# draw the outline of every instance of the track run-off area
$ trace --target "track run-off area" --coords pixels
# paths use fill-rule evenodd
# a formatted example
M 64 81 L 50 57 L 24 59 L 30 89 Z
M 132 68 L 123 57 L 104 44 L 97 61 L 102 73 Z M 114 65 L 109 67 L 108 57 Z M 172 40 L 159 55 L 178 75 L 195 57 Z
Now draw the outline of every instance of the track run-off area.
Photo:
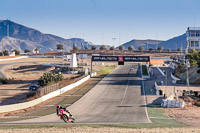
M 145 97 L 143 89 L 143 80 L 141 77 L 141 69 L 137 63 L 125 63 L 125 65 L 118 66 L 109 74 L 105 77 L 92 89 L 76 102 L 69 107 L 68 108 L 72 113 L 75 119 L 76 119 L 76 123 L 92 123 L 96 124 L 101 123 L 149 123 L 151 122 L 148 116 L 146 106 Z M 36 118 L 18 121 L 8 122 L 14 124 L 23 124 L 56 123 L 64 123 L 59 118 L 56 113 Z

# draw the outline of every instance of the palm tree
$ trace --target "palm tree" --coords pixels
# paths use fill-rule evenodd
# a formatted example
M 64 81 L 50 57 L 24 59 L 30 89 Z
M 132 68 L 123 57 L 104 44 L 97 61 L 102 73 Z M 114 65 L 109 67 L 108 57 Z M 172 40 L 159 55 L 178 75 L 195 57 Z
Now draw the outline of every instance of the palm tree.
M 115 50 L 115 48 L 116 47 L 112 46 L 111 45 L 110 50 Z
M 121 53 L 124 49 L 124 46 L 122 44 L 120 47 L 119 45 L 119 50 L 121 50 Z
M 182 48 L 178 48 L 177 50 L 178 52 L 182 52 Z
M 149 52 L 152 52 L 154 50 L 151 48 L 149 48 Z
M 29 53 L 31 51 L 29 49 L 25 49 L 24 52 L 25 53 Z
M 34 49 L 34 50 L 36 54 L 39 53 L 39 49 L 37 48 Z
M 160 46 L 156 49 L 160 52 L 162 52 L 163 51 L 163 47 L 161 46 Z
M 91 50 L 96 50 L 96 46 L 94 45 L 92 45 Z
M 57 46 L 57 50 L 61 51 L 62 50 L 64 49 L 62 44 L 58 44 Z
M 137 49 L 141 52 L 144 51 L 144 47 L 142 46 L 141 46 Z
M 107 50 L 107 49 L 106 45 L 102 45 L 100 48 L 100 50 Z
M 2 52 L 4 56 L 8 56 L 9 55 L 9 51 L 7 50 L 5 50 Z
M 134 51 L 134 47 L 133 46 L 129 46 L 128 49 L 130 52 Z
M 88 46 L 87 45 L 83 48 L 86 50 L 88 50 Z
M 16 49 L 15 49 L 11 52 L 15 52 L 15 55 L 20 55 L 20 51 Z

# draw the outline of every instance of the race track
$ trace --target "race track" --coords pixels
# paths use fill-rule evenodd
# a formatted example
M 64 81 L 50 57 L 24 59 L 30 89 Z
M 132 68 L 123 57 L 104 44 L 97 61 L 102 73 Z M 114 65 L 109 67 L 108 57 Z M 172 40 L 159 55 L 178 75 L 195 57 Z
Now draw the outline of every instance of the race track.
M 108 75 L 101 81 L 96 86 L 80 99 L 68 108 L 72 113 L 76 119 L 76 123 L 149 123 L 150 121 L 147 114 L 145 105 L 144 95 L 142 95 L 142 83 L 141 72 L 138 68 L 138 64 L 134 63 L 127 63 L 122 66 L 118 66 L 113 72 Z M 32 119 L 25 120 L 14 122 L 9 123 L 33 123 L 31 124 L 38 123 L 63 123 L 54 113 L 50 115 Z

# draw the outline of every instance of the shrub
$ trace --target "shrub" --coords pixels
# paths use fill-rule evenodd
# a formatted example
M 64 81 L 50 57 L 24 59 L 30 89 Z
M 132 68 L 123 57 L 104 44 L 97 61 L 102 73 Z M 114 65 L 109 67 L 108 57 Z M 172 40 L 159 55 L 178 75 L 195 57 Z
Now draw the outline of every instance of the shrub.
M 38 81 L 38 83 L 40 86 L 44 86 L 49 84 L 50 83 L 54 83 L 60 81 L 62 81 L 64 78 L 62 74 L 54 74 L 50 72 L 46 73 L 44 73 L 43 76 L 42 75 Z
M 196 71 L 198 72 L 196 73 L 200 73 L 200 69 Z
M 8 82 L 9 81 L 5 78 L 1 78 L 0 81 L 2 84 L 7 84 Z
M 142 65 L 142 74 L 144 75 L 148 75 L 148 73 L 146 65 Z

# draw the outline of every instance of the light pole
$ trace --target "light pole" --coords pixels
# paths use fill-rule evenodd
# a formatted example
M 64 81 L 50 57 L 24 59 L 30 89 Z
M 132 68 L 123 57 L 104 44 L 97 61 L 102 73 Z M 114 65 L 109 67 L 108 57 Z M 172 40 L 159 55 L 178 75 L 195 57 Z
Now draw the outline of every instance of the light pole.
M 114 47 L 115 43 L 116 38 L 112 38 L 113 42 L 113 52 L 114 50 L 115 45 Z M 114 56 L 114 51 L 113 54 Z
M 187 58 L 186 59 L 186 64 L 187 74 L 187 78 L 186 83 L 187 81 L 187 88 L 189 92 L 189 86 L 190 88 L 189 81 L 189 75 L 188 70 L 189 62 Z
M 103 38 L 104 40 L 103 36 L 104 38 L 104 33 L 102 33 L 102 46 L 103 44 Z
M 83 54 L 82 52 L 81 59 L 82 70 L 83 72 Z M 83 43 L 81 43 L 82 49 L 83 52 Z

